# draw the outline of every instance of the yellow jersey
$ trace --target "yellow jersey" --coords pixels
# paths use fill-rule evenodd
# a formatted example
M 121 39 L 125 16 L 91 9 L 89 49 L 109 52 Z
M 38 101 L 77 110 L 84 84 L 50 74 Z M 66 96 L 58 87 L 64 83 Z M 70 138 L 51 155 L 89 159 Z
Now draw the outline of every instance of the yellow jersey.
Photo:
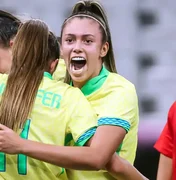
M 66 71 L 65 61 L 63 59 L 59 59 L 59 61 L 55 71 L 53 74 L 53 79 L 60 81 L 62 81 L 63 82 L 65 77 Z
M 56 145 L 63 146 L 65 141 L 65 136 L 72 136 L 76 144 L 81 146 L 95 133 L 97 124 L 97 118 L 96 114 L 84 96 L 79 89 L 70 86 L 66 84 L 52 79 L 52 76 L 48 73 L 44 73 L 44 77 L 40 85 L 31 114 L 30 115 L 23 128 L 19 130 L 18 134 L 23 138 L 48 144 L 52 144 Z M 11 155 L 0 153 L 0 179 L 13 180 L 68 180 L 66 172 L 63 168 L 31 158 L 21 154 L 15 155 Z M 0 74 L 0 97 L 2 96 L 8 76 L 4 74 Z
M 134 85 L 123 77 L 115 73 L 111 73 L 103 67 L 99 75 L 95 77 L 90 80 L 83 86 L 81 90 L 88 100 L 96 112 L 98 117 L 98 126 L 104 125 L 108 125 L 119 126 L 125 129 L 127 133 L 121 145 L 117 150 L 117 154 L 128 161 L 133 164 L 135 158 L 137 145 L 137 138 L 139 118 L 138 107 L 138 101 Z M 85 171 L 67 170 L 67 173 L 69 180 L 111 180 L 115 180 L 108 172 L 104 171 Z

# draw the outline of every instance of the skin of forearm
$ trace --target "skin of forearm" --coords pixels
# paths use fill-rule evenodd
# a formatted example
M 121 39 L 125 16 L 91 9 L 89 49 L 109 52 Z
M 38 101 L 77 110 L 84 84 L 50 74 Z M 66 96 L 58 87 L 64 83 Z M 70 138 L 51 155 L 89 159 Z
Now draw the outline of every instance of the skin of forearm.
M 98 170 L 102 169 L 105 165 L 104 162 L 105 164 L 100 152 L 98 156 L 97 157 L 97 152 L 95 148 L 85 147 L 66 147 L 62 146 L 48 145 L 32 141 L 26 140 L 22 140 L 22 146 L 20 149 L 20 153 L 24 154 L 30 157 L 56 165 L 62 167 L 70 169 L 81 170 Z
M 106 170 L 115 178 L 119 180 L 149 180 L 144 176 L 132 165 L 127 161 L 119 157 L 118 155 L 114 154 L 111 160 L 111 161 L 108 162 L 106 166 Z

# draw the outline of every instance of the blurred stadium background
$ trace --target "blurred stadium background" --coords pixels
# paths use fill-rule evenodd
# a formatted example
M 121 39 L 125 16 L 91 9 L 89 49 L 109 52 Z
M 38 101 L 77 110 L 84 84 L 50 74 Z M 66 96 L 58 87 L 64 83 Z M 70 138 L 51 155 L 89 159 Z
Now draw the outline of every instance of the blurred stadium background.
M 157 164 L 159 155 L 153 148 L 153 145 L 157 139 L 166 121 L 168 111 L 170 106 L 175 100 L 176 84 L 175 86 L 176 78 L 174 74 L 176 66 L 176 25 L 175 21 L 176 15 L 176 2 L 172 0 L 118 0 L 101 0 L 101 1 L 105 8 L 108 16 L 116 58 L 116 61 L 118 72 L 135 84 L 139 98 L 140 112 L 139 142 L 135 166 L 145 175 L 152 180 L 156 179 Z M 25 18 L 31 17 L 41 19 L 48 23 L 48 24 L 58 37 L 60 34 L 60 28 L 64 19 L 69 13 L 69 11 L 72 6 L 78 0 L 32 0 L 28 1 L 20 0 L 0 0 L 0 9 L 5 10 Z

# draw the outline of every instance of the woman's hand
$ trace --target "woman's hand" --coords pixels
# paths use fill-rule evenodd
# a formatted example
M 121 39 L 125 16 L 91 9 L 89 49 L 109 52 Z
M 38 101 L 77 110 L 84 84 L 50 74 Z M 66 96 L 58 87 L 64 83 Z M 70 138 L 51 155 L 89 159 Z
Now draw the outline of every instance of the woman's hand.
M 0 125 L 0 152 L 3 152 L 9 154 L 17 154 L 21 152 L 21 145 L 22 145 L 24 140 L 16 133 L 11 129 L 1 124 Z

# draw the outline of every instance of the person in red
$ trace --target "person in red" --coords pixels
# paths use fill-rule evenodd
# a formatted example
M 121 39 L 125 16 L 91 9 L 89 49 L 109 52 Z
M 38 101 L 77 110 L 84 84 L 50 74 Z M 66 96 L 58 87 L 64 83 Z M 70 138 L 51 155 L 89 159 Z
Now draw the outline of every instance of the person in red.
M 155 144 L 154 147 L 159 153 L 160 151 L 160 157 L 157 175 L 157 180 L 176 180 L 176 102 L 174 102 L 171 107 L 168 114 L 168 118 L 165 126 L 159 138 Z

